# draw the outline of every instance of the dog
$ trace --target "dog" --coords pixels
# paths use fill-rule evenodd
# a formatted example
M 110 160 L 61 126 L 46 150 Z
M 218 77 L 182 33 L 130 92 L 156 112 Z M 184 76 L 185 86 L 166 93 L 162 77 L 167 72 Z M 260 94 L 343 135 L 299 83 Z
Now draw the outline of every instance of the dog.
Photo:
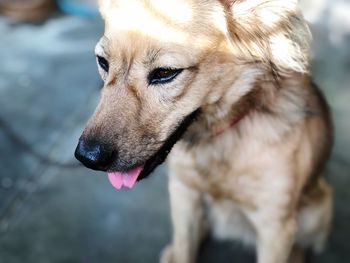
M 80 138 L 75 155 L 88 168 L 107 172 L 109 180 L 116 189 L 131 188 L 139 181 L 149 176 L 155 168 L 167 159 L 169 171 L 169 187 L 173 228 L 172 243 L 164 249 L 159 260 L 163 263 L 194 263 L 200 243 L 208 233 L 219 239 L 235 239 L 255 247 L 259 263 L 305 262 L 305 250 L 322 251 L 329 234 L 332 216 L 332 189 L 323 177 L 325 164 L 331 152 L 333 137 L 331 114 L 323 95 L 314 83 L 309 71 L 310 57 L 310 33 L 295 0 L 102 0 L 98 3 L 105 22 L 105 33 L 96 47 L 97 62 L 104 85 L 100 102 Z

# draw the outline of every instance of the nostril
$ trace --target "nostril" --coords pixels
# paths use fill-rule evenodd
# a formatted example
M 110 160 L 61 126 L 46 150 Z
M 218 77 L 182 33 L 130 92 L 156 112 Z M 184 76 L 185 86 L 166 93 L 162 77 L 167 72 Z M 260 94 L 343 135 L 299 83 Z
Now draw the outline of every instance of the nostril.
M 96 170 L 106 170 L 113 160 L 113 152 L 108 150 L 106 146 L 100 143 L 92 141 L 89 141 L 81 139 L 79 142 L 75 152 L 75 157 L 86 166 L 89 168 Z

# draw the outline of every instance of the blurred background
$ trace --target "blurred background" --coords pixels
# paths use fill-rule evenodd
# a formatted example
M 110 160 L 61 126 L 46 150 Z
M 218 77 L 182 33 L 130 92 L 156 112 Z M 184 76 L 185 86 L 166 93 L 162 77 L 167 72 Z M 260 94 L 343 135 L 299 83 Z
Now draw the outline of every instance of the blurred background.
M 140 184 L 132 191 L 117 192 L 112 188 L 104 174 L 90 171 L 78 165 L 73 158 L 74 148 L 88 118 L 95 108 L 102 83 L 97 73 L 94 54 L 94 46 L 103 32 L 103 25 L 94 0 L 0 0 L 0 263 L 31 263 L 116 262 L 120 263 L 157 262 L 160 250 L 170 241 L 170 223 L 165 168 L 160 166 L 154 176 Z M 306 17 L 310 23 L 314 37 L 313 50 L 314 54 L 313 71 L 317 83 L 321 86 L 333 109 L 336 129 L 335 149 L 327 169 L 327 176 L 335 191 L 335 205 L 334 226 L 327 250 L 314 261 L 321 263 L 337 263 L 350 262 L 350 44 L 350 0 L 304 0 L 301 4 Z M 204 243 L 200 255 L 199 262 L 256 262 L 253 253 L 239 244 L 231 243 L 219 243 L 209 240 Z

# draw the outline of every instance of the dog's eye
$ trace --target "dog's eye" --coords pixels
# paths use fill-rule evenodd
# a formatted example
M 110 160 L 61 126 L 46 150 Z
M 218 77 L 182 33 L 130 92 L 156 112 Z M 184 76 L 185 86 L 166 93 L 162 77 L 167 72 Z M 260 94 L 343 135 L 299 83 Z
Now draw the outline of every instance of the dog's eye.
M 157 85 L 158 84 L 162 84 L 170 82 L 178 76 L 183 70 L 184 69 L 176 69 L 162 68 L 158 68 L 151 72 L 149 76 L 149 84 Z
M 100 56 L 97 56 L 97 59 L 98 63 L 103 70 L 108 73 L 109 69 L 109 65 L 108 61 L 104 58 Z

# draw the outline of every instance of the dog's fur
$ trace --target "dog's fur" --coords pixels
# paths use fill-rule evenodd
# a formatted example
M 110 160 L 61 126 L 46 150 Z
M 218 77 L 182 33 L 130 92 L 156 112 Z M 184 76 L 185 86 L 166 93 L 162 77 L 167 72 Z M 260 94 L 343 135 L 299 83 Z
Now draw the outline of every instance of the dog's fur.
M 194 263 L 200 242 L 208 229 L 218 238 L 238 239 L 257 247 L 258 263 L 304 262 L 301 249 L 310 248 L 319 252 L 324 245 L 330 228 L 332 204 L 332 191 L 322 176 L 324 165 L 329 156 L 332 143 L 332 126 L 328 107 L 321 93 L 313 83 L 309 71 L 309 32 L 295 0 L 100 0 L 100 10 L 106 22 L 106 32 L 96 48 L 97 54 L 106 58 L 111 65 L 108 73 L 100 70 L 105 83 L 100 104 L 84 132 L 86 136 L 97 138 L 118 149 L 117 167 L 122 165 L 132 167 L 150 158 L 184 118 L 199 108 L 200 114 L 171 152 L 168 159 L 171 208 L 174 233 L 172 244 L 167 247 L 162 255 L 161 263 Z M 153 86 L 147 85 L 147 75 L 156 67 L 181 68 L 185 69 L 173 82 L 163 85 Z

